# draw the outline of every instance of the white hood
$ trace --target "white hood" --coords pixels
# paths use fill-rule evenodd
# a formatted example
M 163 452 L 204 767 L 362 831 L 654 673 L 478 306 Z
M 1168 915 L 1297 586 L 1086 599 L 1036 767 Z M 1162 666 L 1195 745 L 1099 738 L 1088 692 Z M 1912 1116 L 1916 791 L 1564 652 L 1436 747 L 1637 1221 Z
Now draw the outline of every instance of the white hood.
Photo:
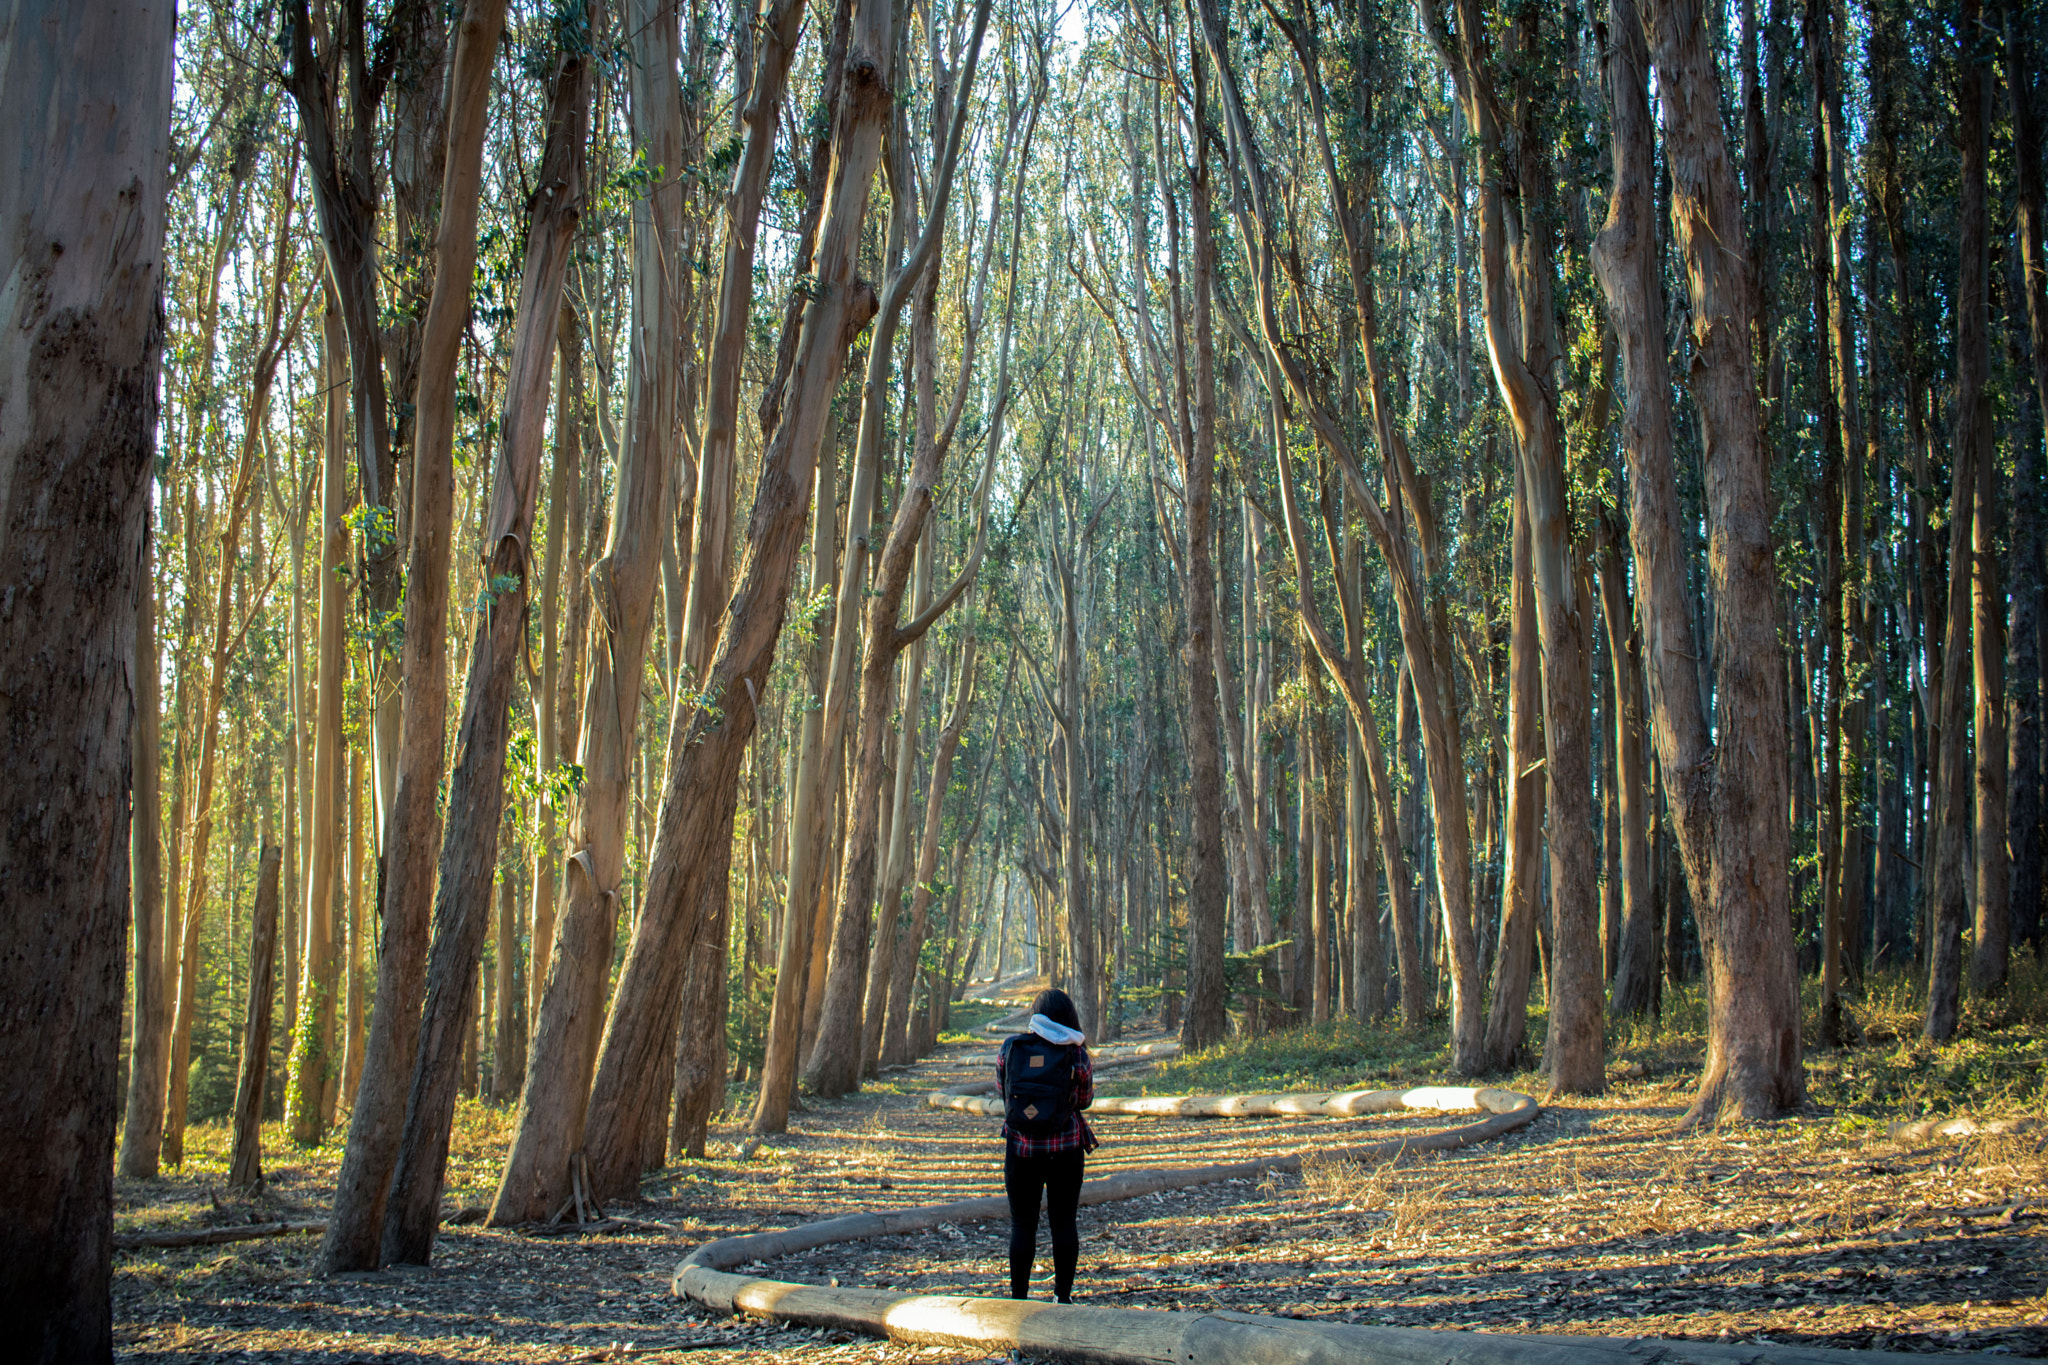
M 1056 1044 L 1080 1044 L 1085 1042 L 1085 1035 L 1080 1031 L 1055 1022 L 1041 1014 L 1032 1014 L 1028 1025 L 1029 1031 L 1049 1042 Z

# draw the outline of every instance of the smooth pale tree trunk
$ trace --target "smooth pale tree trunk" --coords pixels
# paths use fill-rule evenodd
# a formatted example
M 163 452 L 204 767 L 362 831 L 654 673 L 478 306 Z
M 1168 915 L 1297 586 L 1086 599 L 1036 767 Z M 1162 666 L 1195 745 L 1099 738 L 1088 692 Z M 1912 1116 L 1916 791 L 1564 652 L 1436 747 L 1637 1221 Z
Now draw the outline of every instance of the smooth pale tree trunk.
M 119 1159 L 122 1176 L 152 1180 L 158 1173 L 162 1132 L 168 1021 L 164 988 L 167 976 L 165 903 L 161 830 L 161 658 L 156 629 L 154 534 L 146 529 L 136 620 L 132 808 L 130 837 L 133 982 L 128 1085 Z
M 343 575 L 348 555 L 346 472 L 346 411 L 343 405 L 341 364 L 346 345 L 337 310 L 330 309 L 325 320 L 328 394 L 320 491 L 319 586 L 310 817 L 301 833 L 306 854 L 303 974 L 299 993 L 306 1007 L 287 1021 L 293 1032 L 286 1093 L 286 1125 L 295 1144 L 314 1144 L 323 1137 L 332 1118 L 340 1074 L 336 1043 L 336 973 L 334 919 L 342 851 L 343 687 L 347 583 Z
M 260 437 L 266 425 L 270 393 L 282 350 L 282 308 L 288 245 L 282 217 L 270 285 L 266 331 L 255 357 L 241 446 L 227 498 L 226 525 L 221 537 L 211 645 L 206 659 L 208 680 L 196 722 L 200 741 L 189 853 L 190 871 L 180 937 L 181 956 L 162 1155 L 173 1167 L 182 1165 L 192 1035 L 199 1005 L 199 961 L 208 887 L 207 861 L 213 822 L 212 808 L 219 742 L 219 721 L 225 698 L 230 658 L 239 637 L 233 609 L 234 568 L 261 461 Z
M 835 115 L 833 166 L 797 351 L 782 397 L 785 412 L 761 465 L 741 578 L 704 692 L 708 706 L 678 706 L 671 728 L 668 769 L 642 911 L 608 1018 L 586 1116 L 586 1146 L 597 1198 L 629 1194 L 636 1188 L 645 1105 L 666 1100 L 669 1086 L 642 1084 L 650 1073 L 667 1082 L 665 1059 L 678 1025 L 680 988 L 709 875 L 725 876 L 741 765 L 774 656 L 803 538 L 814 464 L 852 340 L 875 312 L 873 292 L 855 278 L 854 267 L 871 184 L 894 101 L 889 80 L 893 14 L 883 0 L 859 0 L 852 17 L 841 100 Z
M 2012 933 L 2032 939 L 2040 949 L 2043 889 L 2043 762 L 2041 737 L 2043 592 L 2040 446 L 2028 434 L 2014 478 L 2011 550 L 2011 643 L 2013 674 L 2008 695 L 2011 719 L 2008 729 L 2011 779 L 2007 841 L 2012 855 L 2009 920 Z M 2011 102 L 2013 166 L 2017 206 L 2015 232 L 2020 250 L 2037 422 L 2048 423 L 2048 260 L 2043 251 L 2043 198 L 2038 127 L 2031 92 L 2024 18 L 2010 2 L 2005 7 L 2006 84 Z
M 1779 1115 L 1804 1101 L 1800 1008 L 1791 938 L 1784 670 L 1777 637 L 1776 576 L 1770 534 L 1769 471 L 1750 342 L 1757 310 L 1739 194 L 1721 119 L 1721 76 L 1698 0 L 1653 0 L 1646 25 L 1659 76 L 1675 247 L 1687 270 L 1694 352 L 1691 383 L 1704 448 L 1716 691 L 1713 764 L 1687 764 L 1675 744 L 1668 752 L 1659 720 L 1659 751 L 1673 791 L 1686 787 L 1681 822 L 1704 816 L 1709 822 L 1711 894 L 1694 905 L 1708 968 L 1708 1053 L 1688 1123 L 1710 1123 L 1729 1113 L 1754 1118 Z M 1652 595 L 1652 653 L 1668 648 L 1676 625 L 1662 615 L 1664 599 Z M 1704 736 L 1704 711 L 1678 722 Z M 1663 507 L 1663 517 L 1676 516 L 1675 500 Z
M 363 750 L 357 746 L 349 752 L 348 821 L 349 880 L 347 898 L 347 936 L 345 948 L 346 1004 L 338 1103 L 352 1108 L 359 1083 L 365 1037 L 362 926 L 361 909 L 364 897 L 366 841 L 364 837 L 363 772 Z
M 1955 298 L 1955 389 L 1950 518 L 1950 566 L 1940 714 L 1941 825 L 1936 846 L 1935 913 L 1929 952 L 1929 991 L 1923 1037 L 1936 1043 L 1952 1039 L 1958 1026 L 1961 980 L 1960 935 L 1971 918 L 1971 839 L 1985 837 L 1982 809 L 1973 827 L 1971 802 L 1962 796 L 1973 787 L 1977 806 L 1996 796 L 2001 818 L 1990 843 L 1976 847 L 1979 955 L 1985 954 L 1984 930 L 1999 934 L 1995 952 L 2002 958 L 2006 950 L 2001 920 L 2007 909 L 2003 895 L 1995 908 L 1981 902 L 1990 875 L 2004 891 L 2002 871 L 1987 873 L 1986 864 L 2003 864 L 2003 742 L 1995 752 L 1998 791 L 1987 791 L 1984 697 L 2004 659 L 2001 640 L 1995 666 L 1982 659 L 1988 640 L 2002 633 L 1986 609 L 1973 610 L 1972 594 L 1981 599 L 1987 587 L 1977 575 L 1994 571 L 1989 553 L 1989 492 L 1994 489 L 1989 372 L 1987 154 L 1990 83 L 1979 56 L 1981 4 L 1965 0 L 1958 20 L 1957 133 L 1960 161 L 1958 206 L 1959 260 Z M 1969 768 L 1968 735 L 1972 690 L 1978 700 L 1979 754 L 1974 782 Z
M 915 1060 L 909 1017 L 913 980 L 922 946 L 930 928 L 932 883 L 937 874 L 946 793 L 950 784 L 953 762 L 968 720 L 974 689 L 978 641 L 971 625 L 957 657 L 954 699 L 936 741 L 930 768 L 907 931 L 899 942 L 887 1005 L 881 1055 L 883 1065 L 903 1065 Z
M 910 646 L 901 686 L 903 699 L 897 711 L 897 750 L 892 771 L 892 808 L 880 846 L 886 847 L 868 989 L 863 1005 L 862 1076 L 870 1079 L 878 1074 L 887 1010 L 900 972 L 913 969 L 898 962 L 909 931 L 902 909 L 902 888 L 907 869 L 911 817 L 910 806 L 922 720 L 925 642 L 922 638 Z M 934 524 L 928 517 L 915 555 L 913 611 L 920 613 L 929 606 L 932 574 L 931 556 L 935 548 Z
M 378 1268 L 392 1173 L 399 1159 L 407 1080 L 420 1030 L 419 1013 L 433 888 L 429 878 L 439 832 L 436 804 L 443 773 L 447 700 L 445 639 L 452 526 L 455 372 L 469 309 L 468 285 L 476 258 L 480 169 L 492 65 L 503 24 L 504 0 L 475 0 L 460 20 L 450 75 L 448 128 L 435 287 L 424 325 L 416 414 L 418 426 L 411 472 L 412 504 L 404 623 L 402 724 L 395 791 L 385 830 L 378 987 L 361 1080 L 319 1262 L 327 1272 Z
M 777 973 L 757 1103 L 749 1129 L 758 1135 L 785 1132 L 796 1082 L 800 1040 L 822 877 L 817 875 L 819 841 L 811 831 L 830 822 L 837 784 L 837 764 L 822 763 L 822 707 L 810 704 L 804 711 L 799 739 L 789 828 L 788 899 L 784 909 L 777 955 Z M 816 469 L 810 582 L 816 587 L 830 581 L 835 553 L 834 462 L 821 459 Z M 824 692 L 831 645 L 829 614 L 821 612 L 807 672 L 812 698 Z
M 0 174 L 0 279 L 36 282 L 0 295 L 0 580 L 13 594 L 0 619 L 0 722 L 9 738 L 11 776 L 0 802 L 0 996 L 11 1015 L 37 1024 L 0 1033 L 0 1179 L 9 1212 L 0 1239 L 0 1329 L 11 1357 L 35 1365 L 112 1361 L 111 1221 L 123 956 L 129 901 L 129 822 L 137 626 L 159 392 L 162 258 L 172 92 L 173 10 L 117 3 L 32 3 L 10 12 L 8 40 L 0 43 L 0 121 L 11 147 Z
M 515 1135 L 488 1221 L 494 1227 L 547 1219 L 571 1194 L 570 1161 L 583 1142 L 591 1073 L 597 1056 L 624 872 L 642 679 L 665 538 L 670 537 L 665 489 L 674 472 L 679 381 L 681 192 L 673 180 L 633 202 L 633 297 L 627 431 L 615 478 L 613 516 L 605 553 L 590 569 L 590 628 L 578 759 L 585 775 L 569 838 L 562 912 L 532 1039 Z M 656 142 L 674 98 L 679 39 L 671 0 L 629 0 L 625 18 L 634 37 L 632 78 L 636 144 L 651 163 L 678 164 L 680 149 Z
M 252 914 L 248 983 L 242 1041 L 241 1062 L 233 1108 L 230 1170 L 227 1183 L 230 1189 L 258 1192 L 263 1186 L 260 1137 L 269 1068 L 280 891 L 281 848 L 270 840 L 270 831 L 266 827 L 259 857 L 256 898 Z
M 541 664 L 538 689 L 531 699 L 534 714 L 536 774 L 541 793 L 535 799 L 536 840 L 533 852 L 528 967 L 529 990 L 525 1008 L 529 1025 L 539 1016 L 540 994 L 551 956 L 555 921 L 559 856 L 558 811 L 549 793 L 561 755 L 563 675 L 560 605 L 566 542 L 580 533 L 573 507 L 580 484 L 582 419 L 581 344 L 573 308 L 565 299 L 557 317 L 556 444 L 550 482 L 543 577 L 541 588 Z M 574 574 L 570 592 L 582 593 L 581 574 Z M 496 1084 L 500 1098 L 511 1099 L 518 1093 Z
M 1546 788 L 1539 766 L 1544 756 L 1541 703 L 1540 640 L 1533 599 L 1536 588 L 1532 572 L 1528 504 L 1518 487 L 1514 498 L 1511 555 L 1508 703 L 1506 837 L 1502 918 L 1493 971 L 1483 1059 L 1486 1071 L 1507 1072 L 1519 1067 L 1527 1033 L 1527 1004 L 1534 964 L 1538 922 L 1542 909 L 1540 862 Z M 1523 481 L 1519 466 L 1513 476 L 1517 486 Z
M 481 949 L 491 924 L 512 692 L 525 660 L 530 585 L 526 573 L 536 509 L 558 320 L 574 238 L 584 202 L 584 163 L 593 78 L 593 58 L 579 34 L 595 30 L 602 6 L 590 0 L 580 28 L 562 24 L 562 51 L 552 78 L 546 140 L 530 206 L 518 317 L 512 344 L 501 426 L 502 440 L 485 531 L 486 596 L 474 638 L 439 861 L 425 999 L 382 1245 L 387 1262 L 424 1264 L 432 1250 L 458 1083 L 466 1078 L 461 1051 L 481 1020 L 475 1015 Z

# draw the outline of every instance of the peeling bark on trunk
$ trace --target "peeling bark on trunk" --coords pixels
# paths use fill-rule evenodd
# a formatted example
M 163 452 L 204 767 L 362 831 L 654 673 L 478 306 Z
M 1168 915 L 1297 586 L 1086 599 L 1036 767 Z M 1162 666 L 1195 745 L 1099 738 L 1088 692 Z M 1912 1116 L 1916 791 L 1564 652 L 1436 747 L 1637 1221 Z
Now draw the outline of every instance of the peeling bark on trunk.
M 0 1037 L 0 1158 L 10 1211 L 0 1238 L 0 1326 L 12 1354 L 36 1365 L 112 1361 L 111 1254 L 116 1086 L 129 884 L 131 764 L 157 758 L 133 753 L 138 620 L 159 391 L 162 261 L 173 78 L 171 9 L 102 3 L 28 5 L 12 12 L 8 40 L 0 43 L 0 120 L 12 147 L 0 173 L 0 279 L 33 284 L 0 292 L 0 577 L 9 587 L 0 614 L 0 732 L 8 736 L 11 776 L 0 802 L 0 993 L 12 1018 L 36 1021 Z
M 505 0 L 475 0 L 459 24 L 450 82 L 450 112 L 437 257 L 438 280 L 424 325 L 417 415 L 419 436 L 412 464 L 412 517 L 405 612 L 403 717 L 397 786 L 386 828 L 378 989 L 363 1074 L 319 1261 L 327 1271 L 377 1269 L 393 1170 L 399 1159 L 406 1079 L 420 1029 L 419 1009 L 432 889 L 428 873 L 439 833 L 435 805 L 443 773 L 446 705 L 446 623 L 453 498 L 454 383 L 476 252 L 481 155 L 492 67 L 502 27 Z
M 1675 242 L 1691 294 L 1692 385 L 1704 447 L 1716 678 L 1715 745 L 1708 754 L 1704 709 L 1674 697 L 1665 656 L 1680 639 L 1672 599 L 1653 589 L 1649 616 L 1660 755 L 1679 822 L 1689 879 L 1708 882 L 1708 896 L 1695 895 L 1695 910 L 1708 970 L 1708 1055 L 1688 1123 L 1712 1123 L 1727 1112 L 1758 1118 L 1784 1113 L 1804 1100 L 1800 1007 L 1790 934 L 1785 682 L 1777 636 L 1776 578 L 1769 527 L 1768 470 L 1750 341 L 1757 312 L 1738 190 L 1721 120 L 1721 77 L 1698 0 L 1651 0 L 1647 29 L 1659 76 Z M 1635 532 L 1639 570 L 1677 510 L 1668 478 L 1643 480 L 1645 524 Z
M 640 1081 L 650 1070 L 666 1079 L 665 1060 L 677 1028 L 681 979 L 707 891 L 705 877 L 725 872 L 741 763 L 781 629 L 803 535 L 813 470 L 849 346 L 875 310 L 872 290 L 854 278 L 856 248 L 893 98 L 889 83 L 892 14 L 884 0 L 857 0 L 834 136 L 835 153 L 802 333 L 785 395 L 787 410 L 762 461 L 742 573 L 701 706 L 678 706 L 670 733 L 668 771 L 640 921 L 620 977 L 589 1099 L 586 1146 L 599 1199 L 630 1193 L 637 1185 L 645 1090 Z
M 577 756 L 585 775 L 570 830 L 562 910 L 531 1042 L 515 1135 L 488 1220 L 493 1227 L 545 1220 L 570 1196 L 570 1159 L 583 1146 L 589 1081 L 599 1046 L 624 865 L 644 667 L 664 541 L 673 533 L 665 515 L 677 410 L 680 263 L 674 253 L 682 193 L 672 181 L 654 188 L 633 204 L 633 296 L 626 432 L 615 478 L 613 515 L 604 552 L 589 572 L 590 621 Z M 678 39 L 671 0 L 629 0 L 625 19 L 634 36 L 633 103 L 648 121 L 657 118 L 656 104 L 673 99 Z M 664 149 L 646 146 L 647 129 L 636 122 L 636 139 L 650 161 L 659 161 Z
M 584 158 L 593 80 L 592 55 L 566 22 L 552 88 L 542 161 L 530 205 L 525 258 L 501 424 L 502 438 L 483 547 L 486 570 L 447 799 L 447 825 L 440 852 L 426 993 L 381 1247 L 386 1262 L 426 1264 L 436 1230 L 458 1081 L 467 1081 L 462 1050 L 476 1023 L 479 956 L 491 923 L 512 691 L 525 657 L 530 586 L 527 578 L 558 318 L 574 235 L 584 201 Z M 582 27 L 594 32 L 600 7 L 590 0 Z M 458 105 L 452 129 L 468 110 Z

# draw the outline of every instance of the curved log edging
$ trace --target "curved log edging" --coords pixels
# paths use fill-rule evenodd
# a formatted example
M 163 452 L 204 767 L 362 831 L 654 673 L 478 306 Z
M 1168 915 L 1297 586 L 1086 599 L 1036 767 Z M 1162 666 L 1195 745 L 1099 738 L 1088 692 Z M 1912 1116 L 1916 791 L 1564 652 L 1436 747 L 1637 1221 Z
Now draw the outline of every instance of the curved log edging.
M 1456 1087 L 1420 1087 L 1403 1090 L 1352 1091 L 1313 1093 L 1183 1096 L 1115 1096 L 1095 1098 L 1088 1111 L 1089 1115 L 1154 1115 L 1192 1117 L 1301 1116 L 1351 1117 L 1417 1110 L 1453 1111 L 1479 1109 L 1496 1116 L 1520 1113 L 1524 1104 L 1533 1108 L 1514 1128 L 1535 1118 L 1534 1101 L 1516 1092 L 1490 1088 Z M 993 1080 L 959 1084 L 927 1095 L 927 1105 L 992 1116 L 1003 1112 Z M 1464 1130 L 1450 1130 L 1430 1137 L 1445 1137 Z M 1490 1120 L 1469 1126 L 1485 1127 Z
M 891 1211 L 850 1215 L 774 1231 L 718 1239 L 692 1250 L 672 1276 L 672 1293 L 717 1311 L 858 1332 L 901 1342 L 1031 1354 L 1102 1365 L 1622 1365 L 1737 1365 L 1741 1363 L 1909 1365 L 1929 1355 L 1641 1338 L 1532 1336 L 1317 1323 L 1260 1315 L 1109 1308 L 966 1296 L 922 1295 L 796 1284 L 732 1271 L 816 1247 L 1008 1216 L 1007 1197 L 992 1196 Z M 1363 1160 L 1464 1147 L 1524 1127 L 1542 1113 L 1534 1099 L 1510 1090 L 1466 1087 L 1423 1087 L 1415 1089 L 1256 1096 L 1112 1097 L 1097 1101 L 1090 1112 L 1235 1115 L 1284 1114 L 1348 1116 L 1418 1110 L 1482 1109 L 1488 1117 L 1459 1127 L 1352 1147 L 1328 1154 L 1333 1159 Z M 1301 1167 L 1299 1155 L 1195 1168 L 1130 1170 L 1083 1184 L 1080 1203 L 1092 1205 Z M 994 1082 L 971 1082 L 927 1095 L 931 1106 L 991 1114 Z

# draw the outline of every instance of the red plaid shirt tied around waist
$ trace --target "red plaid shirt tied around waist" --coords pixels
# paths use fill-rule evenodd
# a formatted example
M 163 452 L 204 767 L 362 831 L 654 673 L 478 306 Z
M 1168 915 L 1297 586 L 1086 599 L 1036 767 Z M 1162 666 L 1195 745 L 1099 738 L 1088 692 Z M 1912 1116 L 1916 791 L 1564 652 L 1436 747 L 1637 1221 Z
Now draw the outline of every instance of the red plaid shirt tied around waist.
M 1002 1130 L 1008 1144 L 1008 1152 L 1020 1157 L 1031 1158 L 1078 1150 L 1084 1153 L 1100 1145 L 1081 1113 L 1093 1103 L 1092 1064 L 1084 1044 L 1075 1044 L 1077 1056 L 1074 1066 L 1075 1087 L 1073 1093 L 1071 1120 L 1064 1131 L 1048 1136 L 1038 1136 L 1014 1132 L 1006 1122 Z M 1004 1093 L 1005 1054 L 999 1050 L 996 1067 L 999 1095 Z

